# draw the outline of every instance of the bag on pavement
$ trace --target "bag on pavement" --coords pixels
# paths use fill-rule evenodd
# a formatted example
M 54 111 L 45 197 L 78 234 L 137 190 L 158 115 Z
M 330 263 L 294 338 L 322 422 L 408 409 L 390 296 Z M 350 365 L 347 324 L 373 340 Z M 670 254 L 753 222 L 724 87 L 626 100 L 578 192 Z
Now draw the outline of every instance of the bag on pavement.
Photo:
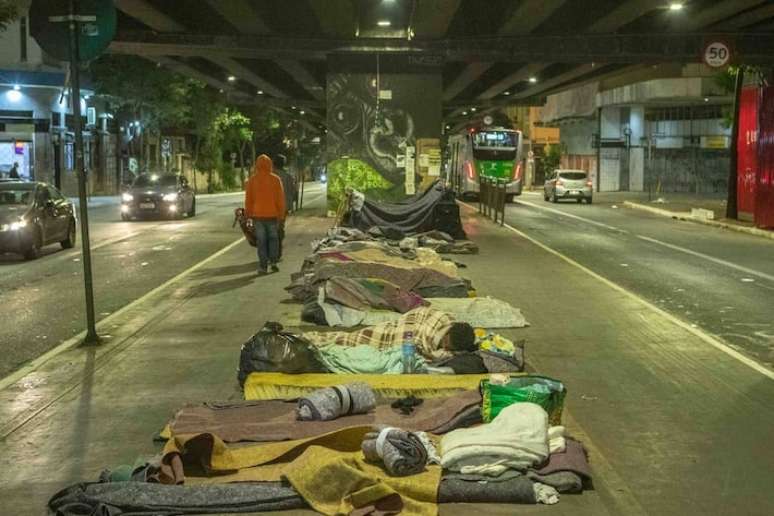
M 491 422 L 504 408 L 515 403 L 528 402 L 534 403 L 542 407 L 548 413 L 550 425 L 560 425 L 564 401 L 567 391 L 562 382 L 545 376 L 530 375 L 526 376 L 515 376 L 509 377 L 507 382 L 503 384 L 493 383 L 489 380 L 481 380 L 480 389 L 482 396 L 482 418 L 485 423 Z
M 241 348 L 238 376 L 239 382 L 243 386 L 248 374 L 255 372 L 279 372 L 292 374 L 322 372 L 327 372 L 317 357 L 316 351 L 313 345 L 301 336 L 288 332 L 284 332 L 281 324 L 274 322 L 267 322 L 261 330 L 250 338 Z

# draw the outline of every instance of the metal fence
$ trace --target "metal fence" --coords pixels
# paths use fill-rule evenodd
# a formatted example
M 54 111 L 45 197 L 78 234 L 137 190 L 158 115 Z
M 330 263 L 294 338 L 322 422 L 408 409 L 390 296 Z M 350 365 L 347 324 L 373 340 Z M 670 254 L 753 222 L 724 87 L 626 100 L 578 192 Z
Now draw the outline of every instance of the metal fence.
M 506 192 L 508 181 L 507 179 L 500 179 L 484 177 L 479 178 L 480 193 L 479 194 L 479 206 L 478 211 L 485 216 L 491 218 L 495 223 L 504 224 L 504 218 L 507 192 Z

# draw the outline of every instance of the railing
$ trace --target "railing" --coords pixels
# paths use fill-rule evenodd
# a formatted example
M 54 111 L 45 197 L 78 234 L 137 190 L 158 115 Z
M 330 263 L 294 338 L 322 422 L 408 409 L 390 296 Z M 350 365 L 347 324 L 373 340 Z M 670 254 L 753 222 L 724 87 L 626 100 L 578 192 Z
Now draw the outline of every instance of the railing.
M 479 176 L 479 183 L 480 190 L 479 195 L 479 207 L 478 211 L 485 216 L 493 219 L 494 223 L 504 224 L 504 219 L 507 191 L 508 180 Z

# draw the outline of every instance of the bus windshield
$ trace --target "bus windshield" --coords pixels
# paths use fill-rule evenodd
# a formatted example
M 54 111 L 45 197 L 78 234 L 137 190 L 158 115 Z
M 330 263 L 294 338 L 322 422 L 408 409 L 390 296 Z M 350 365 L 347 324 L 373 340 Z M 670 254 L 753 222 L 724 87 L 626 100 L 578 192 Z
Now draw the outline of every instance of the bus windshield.
M 472 134 L 473 142 L 473 154 L 475 159 L 480 160 L 514 160 L 516 157 L 519 135 L 517 132 L 504 131 L 483 131 Z

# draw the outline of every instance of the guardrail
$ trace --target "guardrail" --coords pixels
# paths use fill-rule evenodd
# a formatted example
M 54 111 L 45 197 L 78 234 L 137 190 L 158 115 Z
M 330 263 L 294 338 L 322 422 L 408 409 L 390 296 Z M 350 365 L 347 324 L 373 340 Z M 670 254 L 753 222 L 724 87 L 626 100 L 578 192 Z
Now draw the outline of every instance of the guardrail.
M 507 194 L 506 190 L 507 188 L 508 180 L 479 176 L 479 183 L 480 190 L 479 195 L 479 206 L 478 211 L 485 216 L 492 219 L 495 223 L 504 224 L 504 217 Z

